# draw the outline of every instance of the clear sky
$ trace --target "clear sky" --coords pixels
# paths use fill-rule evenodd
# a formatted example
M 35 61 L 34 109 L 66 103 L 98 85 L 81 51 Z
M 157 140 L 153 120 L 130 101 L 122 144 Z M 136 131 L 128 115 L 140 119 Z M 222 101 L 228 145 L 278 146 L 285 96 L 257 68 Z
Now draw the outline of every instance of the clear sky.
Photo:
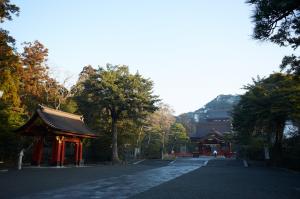
M 4 28 L 10 31 L 17 41 L 18 50 L 21 51 L 20 44 L 25 41 L 40 40 L 49 50 L 49 66 L 55 69 L 54 76 L 61 79 L 65 76 L 73 74 L 72 83 L 76 82 L 77 76 L 84 66 L 90 64 L 95 67 L 103 66 L 107 63 L 128 65 L 132 72 L 139 71 L 144 77 L 151 78 L 155 84 L 155 93 L 159 95 L 164 102 L 172 106 L 177 114 L 196 110 L 220 94 L 241 94 L 243 85 L 250 83 L 252 77 L 267 75 L 277 70 L 283 56 L 292 52 L 287 48 L 281 48 L 269 43 L 262 43 L 251 39 L 253 25 L 250 18 L 252 8 L 244 3 L 244 0 L 185 0 L 96 0 L 31 0 L 21 1 L 13 0 L 20 8 L 20 16 L 11 21 L 6 23 Z

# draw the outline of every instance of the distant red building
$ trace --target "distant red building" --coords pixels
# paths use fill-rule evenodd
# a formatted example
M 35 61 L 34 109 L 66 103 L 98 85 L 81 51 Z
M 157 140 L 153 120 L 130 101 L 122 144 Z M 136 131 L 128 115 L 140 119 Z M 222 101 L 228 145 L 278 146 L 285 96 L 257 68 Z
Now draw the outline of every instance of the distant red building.
M 29 121 L 17 130 L 21 135 L 26 136 L 34 136 L 34 142 L 32 158 L 32 165 L 39 165 L 42 163 L 62 166 L 65 162 L 66 149 L 66 145 L 70 145 L 69 150 L 73 157 L 69 159 L 72 159 L 67 163 L 77 165 L 81 164 L 82 160 L 83 144 L 83 139 L 88 138 L 96 138 L 97 136 L 92 132 L 88 129 L 83 120 L 83 117 L 78 115 L 73 114 L 53 109 L 43 106 L 39 106 L 35 113 Z M 43 157 L 45 146 L 47 146 L 47 149 L 51 148 L 51 155 L 48 157 Z
M 197 153 L 201 155 L 212 155 L 213 151 L 217 151 L 219 155 L 223 155 L 227 156 L 232 153 L 231 152 L 231 143 L 227 142 L 224 138 L 224 133 L 230 133 L 231 131 L 231 123 L 230 119 L 228 117 L 224 118 L 211 118 L 204 120 L 198 122 L 196 128 L 196 133 L 190 136 L 191 141 L 195 143 L 197 143 L 198 147 Z

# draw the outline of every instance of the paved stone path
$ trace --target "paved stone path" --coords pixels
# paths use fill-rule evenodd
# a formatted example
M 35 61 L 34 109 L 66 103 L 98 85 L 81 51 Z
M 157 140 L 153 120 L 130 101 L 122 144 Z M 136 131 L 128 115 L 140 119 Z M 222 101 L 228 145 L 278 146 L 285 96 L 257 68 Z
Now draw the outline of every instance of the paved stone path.
M 70 198 L 74 199 L 79 198 L 86 198 L 84 199 L 93 198 L 127 198 L 134 195 L 159 185 L 165 182 L 169 181 L 194 170 L 199 168 L 207 163 L 208 158 L 178 158 L 176 161 L 172 162 L 167 166 L 148 170 L 140 172 L 130 175 L 122 175 L 118 177 L 114 177 L 106 178 L 86 183 L 51 191 L 44 192 L 26 196 L 21 199 L 48 199 L 53 198 L 57 199 Z
M 300 199 L 300 173 L 281 169 L 252 166 L 245 168 L 242 162 L 237 160 L 217 159 L 210 160 L 206 166 L 202 167 L 208 158 L 181 158 L 172 163 L 167 161 L 153 160 L 146 160 L 137 165 L 94 166 L 96 167 L 76 168 L 52 169 L 47 168 L 41 169 L 25 169 L 21 171 L 10 170 L 7 172 L 0 173 L 0 199 L 17 198 L 42 198 L 119 198 L 142 199 L 162 199 L 166 198 L 179 199 L 217 199 L 221 198 L 240 199 Z
M 97 165 L 89 167 L 65 167 L 61 168 L 49 167 L 42 167 L 34 168 L 26 167 L 20 171 L 15 169 L 10 169 L 6 172 L 0 172 L 0 199 L 10 199 L 17 198 L 47 191 L 56 190 L 61 188 L 68 187 L 95 181 L 97 180 L 109 178 L 114 177 L 118 177 L 124 175 L 132 175 L 136 173 L 165 166 L 167 166 L 171 161 L 151 160 L 147 160 L 137 165 Z
M 167 182 L 132 197 L 129 199 L 189 199 L 300 199 L 300 173 L 283 169 L 271 168 L 252 166 L 245 168 L 242 161 L 234 160 L 225 160 L 212 160 L 208 162 L 207 166 L 193 171 L 173 180 Z

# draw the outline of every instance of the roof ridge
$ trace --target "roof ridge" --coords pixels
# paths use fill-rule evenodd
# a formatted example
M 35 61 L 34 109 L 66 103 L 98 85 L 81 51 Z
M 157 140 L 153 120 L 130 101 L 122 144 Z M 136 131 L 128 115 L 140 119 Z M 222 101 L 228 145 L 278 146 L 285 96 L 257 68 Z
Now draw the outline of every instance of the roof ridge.
M 51 122 L 43 115 L 41 110 L 38 109 L 37 112 L 39 116 L 40 116 L 43 121 L 52 127 L 55 127 L 55 125 Z
M 45 105 L 40 105 L 39 103 L 39 108 L 43 111 L 44 109 L 48 110 L 47 109 L 51 111 L 60 114 L 58 113 L 62 114 L 67 115 L 78 118 L 79 119 L 83 121 L 83 115 L 79 115 L 63 111 L 59 110 L 44 106 Z

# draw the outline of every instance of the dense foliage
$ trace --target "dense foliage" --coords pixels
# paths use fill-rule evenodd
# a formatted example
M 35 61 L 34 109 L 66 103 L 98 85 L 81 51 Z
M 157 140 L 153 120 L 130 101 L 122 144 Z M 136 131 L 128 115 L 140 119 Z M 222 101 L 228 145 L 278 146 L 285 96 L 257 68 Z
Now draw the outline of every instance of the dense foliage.
M 255 27 L 253 37 L 259 40 L 268 40 L 277 44 L 281 46 L 291 46 L 295 50 L 299 47 L 300 43 L 300 2 L 296 0 L 248 0 L 247 3 L 255 6 L 255 8 L 252 16 Z M 293 55 L 284 57 L 282 63 L 280 67 L 283 69 L 287 69 L 288 72 L 294 72 L 300 75 L 300 59 L 299 55 Z
M 14 48 L 14 44 L 15 40 L 10 36 L 8 31 L 1 29 L 0 30 L 0 89 L 3 93 L 2 97 L 0 100 L 0 160 L 7 159 L 11 157 L 17 145 L 17 140 L 15 136 L 11 131 L 23 122 L 22 116 L 23 114 L 23 110 L 21 106 L 20 94 L 20 80 L 19 73 L 22 68 L 20 62 L 20 60 Z M 9 0 L 5 0 L 0 2 L 0 23 L 2 23 L 6 20 L 11 20 L 13 14 L 19 14 L 19 9 L 16 5 L 11 4 Z
M 239 136 L 241 143 L 248 144 L 251 140 L 252 137 L 258 137 L 263 138 L 265 144 L 272 146 L 273 150 L 273 158 L 281 157 L 283 136 L 284 129 L 286 121 L 292 121 L 297 124 L 300 120 L 300 111 L 299 107 L 300 101 L 300 81 L 292 75 L 279 73 L 276 73 L 271 75 L 267 78 L 255 80 L 253 84 L 245 87 L 247 92 L 241 96 L 241 100 L 235 108 L 233 115 L 233 125 Z
M 245 87 L 246 93 L 241 96 L 241 100 L 234 110 L 233 115 L 233 127 L 237 134 L 237 140 L 245 147 L 244 151 L 248 157 L 257 159 L 259 157 L 264 158 L 263 152 L 264 148 L 271 148 L 271 161 L 295 168 L 296 165 L 300 163 L 299 155 L 293 155 L 300 151 L 299 144 L 300 104 L 300 83 L 299 79 L 300 69 L 300 59 L 299 55 L 292 55 L 284 57 L 280 66 L 281 70 L 285 70 L 286 73 L 275 73 L 266 78 L 254 80 L 252 84 Z M 270 41 L 281 46 L 289 46 L 296 51 L 300 44 L 300 2 L 293 0 L 248 0 L 247 3 L 255 6 L 252 17 L 254 24 L 254 39 L 265 41 Z M 296 130 L 291 134 L 284 133 L 288 123 L 292 123 Z
M 118 147 L 118 143 L 117 139 L 118 135 L 118 125 L 129 126 L 133 122 L 136 126 L 141 121 L 145 119 L 148 114 L 156 110 L 155 104 L 158 100 L 157 96 L 153 95 L 152 92 L 153 85 L 151 81 L 142 77 L 139 73 L 131 74 L 127 66 L 114 66 L 108 64 L 105 69 L 101 67 L 97 70 L 91 70 L 92 72 L 82 83 L 82 90 L 80 95 L 84 96 L 83 98 L 79 96 L 81 107 L 89 103 L 90 110 L 86 113 L 91 114 L 98 114 L 102 112 L 99 116 L 105 115 L 106 123 L 110 124 L 109 132 L 112 134 L 112 161 L 119 162 Z M 90 68 L 84 68 L 87 70 Z

